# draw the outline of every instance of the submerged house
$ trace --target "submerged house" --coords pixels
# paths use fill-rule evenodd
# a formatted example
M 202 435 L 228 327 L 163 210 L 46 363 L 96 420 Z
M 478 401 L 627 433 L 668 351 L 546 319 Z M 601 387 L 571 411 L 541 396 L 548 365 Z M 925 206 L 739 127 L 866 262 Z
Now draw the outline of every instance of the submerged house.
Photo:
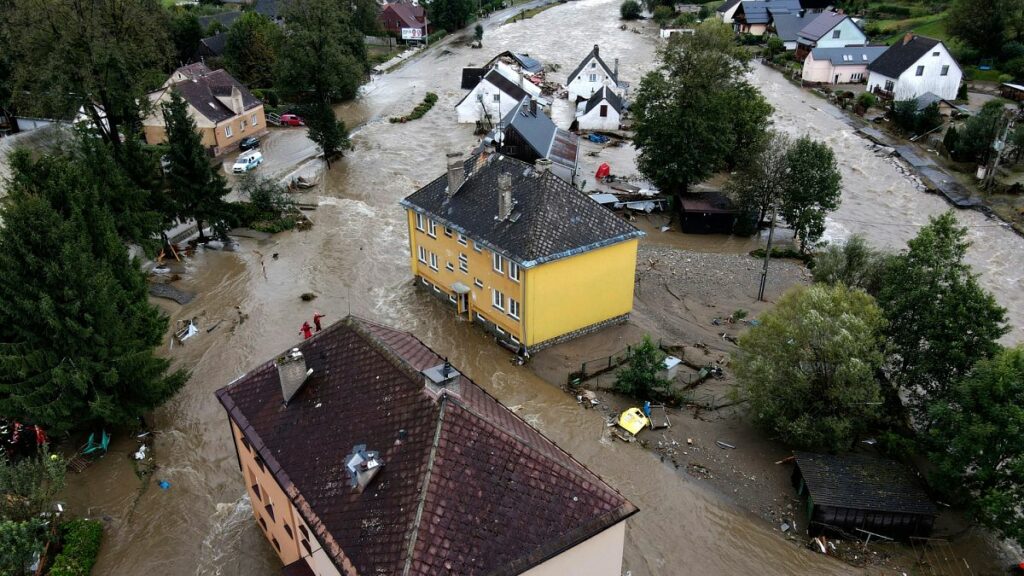
M 566 84 L 570 103 L 588 99 L 601 88 L 606 87 L 621 93 L 625 87 L 618 78 L 618 60 L 614 60 L 614 68 L 609 67 L 600 56 L 599 45 L 595 44 L 592 50 L 568 76 Z
M 461 123 L 476 123 L 493 124 L 521 102 L 527 96 L 540 101 L 541 88 L 528 80 L 518 71 L 500 61 L 489 68 L 468 68 L 463 70 L 462 88 L 470 90 L 456 105 L 457 121 Z
M 836 528 L 855 535 L 858 529 L 897 539 L 930 535 L 938 510 L 908 470 L 899 463 L 864 454 L 848 454 L 836 455 L 796 452 L 795 457 L 796 465 L 791 480 L 801 496 L 806 495 L 807 515 L 810 523 L 809 531 L 812 536 Z
M 613 131 L 619 129 L 622 116 L 625 111 L 625 105 L 619 95 L 605 86 L 586 101 L 579 104 L 576 116 L 576 125 L 579 130 L 598 130 Z
M 311 576 L 366 574 L 409 575 L 468 574 L 618 576 L 621 572 L 626 520 L 638 509 L 608 484 L 487 393 L 412 334 L 350 316 L 263 363 L 215 393 L 226 412 L 243 482 L 260 532 L 285 566 L 281 574 Z
M 499 341 L 526 354 L 625 320 L 632 310 L 637 248 L 643 233 L 551 172 L 543 162 L 535 166 L 500 154 L 479 154 L 464 162 L 459 156 L 449 157 L 448 172 L 401 201 L 408 214 L 410 266 L 418 284 L 451 304 L 456 313 L 494 333 Z
M 518 104 L 503 117 L 499 125 L 482 140 L 479 151 L 488 146 L 493 146 L 498 153 L 533 164 L 541 160 L 550 161 L 549 168 L 552 173 L 571 184 L 575 182 L 578 164 L 579 144 L 577 135 L 557 127 L 554 123 L 543 111 L 537 101 L 529 96 L 525 96 Z
M 868 90 L 878 93 L 897 101 L 912 100 L 928 92 L 947 100 L 956 100 L 963 74 L 959 65 L 941 41 L 908 33 L 901 41 L 897 41 L 868 66 Z

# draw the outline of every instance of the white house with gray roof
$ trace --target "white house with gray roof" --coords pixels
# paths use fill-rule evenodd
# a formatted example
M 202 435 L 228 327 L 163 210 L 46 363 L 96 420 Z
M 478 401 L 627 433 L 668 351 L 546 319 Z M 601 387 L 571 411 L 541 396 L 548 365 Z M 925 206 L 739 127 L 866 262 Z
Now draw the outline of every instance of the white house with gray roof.
M 947 100 L 955 100 L 963 75 L 959 65 L 941 41 L 908 33 L 904 38 L 891 46 L 868 66 L 868 90 L 884 93 L 897 101 L 912 100 L 928 92 Z
M 618 130 L 625 107 L 620 97 L 613 91 L 606 87 L 603 87 L 585 102 L 581 102 L 578 106 L 576 117 L 577 126 L 579 130 L 594 130 L 611 131 Z
M 815 48 L 811 50 L 804 62 L 802 72 L 802 80 L 808 83 L 831 84 L 860 83 L 866 80 L 868 67 L 874 60 L 887 50 L 887 46 L 853 46 L 836 48 Z
M 797 59 L 804 59 L 813 48 L 834 48 L 867 44 L 867 38 L 865 34 L 850 17 L 840 13 L 830 11 L 805 17 L 806 25 L 797 33 Z
M 455 105 L 458 123 L 490 122 L 494 124 L 520 103 L 524 97 L 540 99 L 541 89 L 524 77 L 517 71 L 498 61 L 494 66 L 487 70 L 465 96 Z
M 623 87 L 618 78 L 617 63 L 616 59 L 614 68 L 608 66 L 600 56 L 599 51 L 599 46 L 595 44 L 593 48 L 574 71 L 568 77 L 566 83 L 569 101 L 573 103 L 581 99 L 586 100 L 603 87 L 608 87 L 613 90 L 621 92 Z

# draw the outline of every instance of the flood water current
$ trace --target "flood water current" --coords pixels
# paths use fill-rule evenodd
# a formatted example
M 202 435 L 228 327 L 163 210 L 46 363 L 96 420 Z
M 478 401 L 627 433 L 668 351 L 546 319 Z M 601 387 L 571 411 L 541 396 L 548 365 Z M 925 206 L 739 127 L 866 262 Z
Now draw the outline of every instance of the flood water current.
M 603 418 L 597 412 L 581 410 L 572 399 L 525 368 L 512 365 L 508 354 L 479 330 L 455 319 L 448 308 L 414 288 L 408 267 L 407 228 L 398 201 L 443 172 L 445 152 L 466 149 L 475 142 L 470 126 L 455 124 L 453 107 L 465 93 L 459 88 L 461 67 L 481 64 L 500 50 L 526 51 L 543 62 L 560 64 L 559 78 L 568 73 L 599 39 L 605 59 L 619 58 L 621 76 L 635 84 L 654 63 L 654 34 L 619 30 L 618 0 L 582 0 L 553 8 L 525 22 L 486 27 L 483 50 L 473 50 L 456 38 L 365 86 L 361 98 L 343 108 L 342 115 L 355 127 L 355 149 L 334 165 L 321 185 L 302 199 L 318 204 L 311 231 L 281 234 L 265 241 L 243 240 L 240 252 L 201 252 L 186 263 L 180 287 L 198 292 L 197 298 L 185 307 L 161 302 L 173 320 L 197 317 L 201 330 L 184 345 L 165 350 L 176 364 L 193 372 L 187 387 L 153 416 L 158 479 L 170 482 L 169 490 L 138 481 L 126 455 L 138 446 L 132 438 L 115 438 L 111 454 L 71 481 L 66 497 L 75 512 L 106 518 L 108 528 L 96 575 L 272 576 L 281 566 L 252 519 L 224 413 L 213 392 L 297 341 L 300 324 L 318 310 L 333 322 L 350 313 L 409 330 L 631 499 L 642 511 L 628 522 L 623 570 L 635 576 L 689 574 L 848 574 L 855 569 L 784 542 L 768 525 L 735 507 L 726 496 L 679 475 L 643 449 L 605 439 Z M 809 98 L 769 71 L 756 70 L 755 77 L 779 112 L 777 125 L 795 132 L 799 125 L 836 147 L 848 190 L 828 232 L 836 238 L 861 230 L 874 242 L 896 250 L 915 232 L 912 225 L 945 208 L 939 199 L 917 192 L 837 120 L 808 108 Z M 1022 241 L 1000 230 L 978 214 L 960 213 L 977 245 L 970 255 L 986 282 L 1019 319 Z M 386 117 L 409 112 L 430 89 L 441 98 L 424 118 L 407 124 L 388 124 Z M 307 291 L 319 296 L 311 303 L 299 299 Z

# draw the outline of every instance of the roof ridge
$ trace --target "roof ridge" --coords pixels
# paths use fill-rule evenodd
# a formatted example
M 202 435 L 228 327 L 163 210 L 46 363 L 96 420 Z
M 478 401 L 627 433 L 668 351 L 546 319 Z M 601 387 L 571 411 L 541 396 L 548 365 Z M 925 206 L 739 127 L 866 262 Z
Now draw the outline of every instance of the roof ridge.
M 420 525 L 422 521 L 423 513 L 425 507 L 434 464 L 440 440 L 448 398 L 448 394 L 441 392 L 440 403 L 433 441 L 427 462 L 427 466 L 421 486 L 415 518 L 410 528 L 411 532 L 406 553 L 405 565 L 402 572 L 403 576 L 407 576 L 412 565 L 413 558 L 415 554 L 415 544 L 418 538 Z

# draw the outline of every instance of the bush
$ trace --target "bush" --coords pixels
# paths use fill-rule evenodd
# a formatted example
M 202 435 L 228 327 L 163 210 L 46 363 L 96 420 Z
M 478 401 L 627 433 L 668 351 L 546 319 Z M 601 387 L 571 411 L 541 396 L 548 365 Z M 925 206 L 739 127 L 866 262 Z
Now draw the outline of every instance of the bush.
M 861 106 L 865 110 L 869 109 L 877 104 L 877 97 L 873 94 L 869 92 L 862 92 L 857 98 L 857 105 Z
M 447 31 L 442 28 L 441 29 L 437 29 L 432 33 L 427 36 L 427 44 L 435 43 L 447 35 Z
M 438 96 L 432 92 L 427 92 L 423 102 L 416 106 L 412 112 L 406 116 L 389 118 L 389 122 L 394 123 L 402 123 L 418 119 L 425 115 L 434 105 L 438 99 Z
M 625 0 L 620 7 L 620 15 L 623 20 L 636 20 L 641 18 L 642 9 L 640 4 L 635 0 Z
M 653 11 L 653 20 L 663 27 L 672 20 L 675 14 L 673 8 L 659 4 Z
M 49 572 L 50 576 L 88 576 L 93 568 L 100 549 L 103 533 L 102 523 L 95 520 L 77 519 L 69 522 L 62 528 L 63 540 L 63 548 L 56 558 L 52 567 Z
M 697 17 L 691 12 L 679 14 L 673 21 L 672 25 L 679 27 L 689 27 L 693 26 L 697 24 Z
M 776 55 L 785 52 L 784 42 L 777 36 L 773 36 L 767 40 L 766 51 L 769 58 L 772 58 Z
M 659 393 L 663 395 L 668 382 L 657 375 L 664 367 L 664 359 L 666 355 L 654 344 L 649 336 L 645 336 L 642 342 L 629 350 L 627 362 L 628 366 L 618 372 L 614 386 L 616 391 L 643 400 L 652 399 L 652 394 Z

